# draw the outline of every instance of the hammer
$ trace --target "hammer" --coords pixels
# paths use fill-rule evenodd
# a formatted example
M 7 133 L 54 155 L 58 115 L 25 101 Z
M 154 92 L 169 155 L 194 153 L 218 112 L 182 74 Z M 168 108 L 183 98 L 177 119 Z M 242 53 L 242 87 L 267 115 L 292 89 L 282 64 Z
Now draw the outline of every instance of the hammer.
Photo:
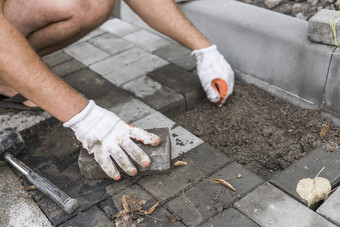
M 19 160 L 14 157 L 14 156 L 18 155 L 24 146 L 24 142 L 20 134 L 12 128 L 7 128 L 0 132 L 0 160 L 5 160 L 24 175 L 26 176 L 26 178 L 42 192 L 58 204 L 65 212 L 70 213 L 74 212 L 78 207 L 78 203 L 77 199 L 69 197 L 66 193 L 62 191 L 52 183 L 34 172 L 27 166 Z

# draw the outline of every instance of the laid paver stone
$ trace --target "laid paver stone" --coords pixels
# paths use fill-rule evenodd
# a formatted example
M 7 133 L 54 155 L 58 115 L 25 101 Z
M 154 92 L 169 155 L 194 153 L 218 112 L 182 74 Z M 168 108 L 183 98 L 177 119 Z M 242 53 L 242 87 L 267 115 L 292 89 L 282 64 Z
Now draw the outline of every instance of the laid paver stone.
M 340 226 L 340 214 L 339 210 L 340 204 L 340 189 L 338 188 L 317 210 L 317 213 L 321 215 L 332 222 L 339 226 Z
M 2 130 L 9 127 L 13 128 L 19 131 L 29 128 L 40 122 L 45 120 L 51 117 L 47 112 L 43 111 L 21 111 L 17 113 L 15 112 L 4 113 L 0 115 L 0 122 L 1 122 L 0 126 L 0 130 Z
M 306 205 L 306 202 L 296 193 L 296 187 L 299 181 L 304 178 L 314 178 L 319 171 L 320 171 L 322 167 L 326 168 L 321 172 L 320 177 L 324 177 L 330 181 L 332 186 L 333 187 L 339 183 L 340 179 L 340 161 L 339 157 L 340 153 L 340 149 L 338 149 L 333 152 L 326 152 L 322 146 L 321 146 L 308 154 L 297 162 L 293 164 L 277 175 L 272 178 L 270 182 L 297 200 Z
M 66 54 L 64 50 L 60 50 L 60 51 L 55 52 L 51 54 L 47 55 L 43 57 L 42 58 L 43 62 L 49 67 L 52 67 L 59 64 L 71 59 L 73 58 L 70 55 Z
M 118 213 L 119 211 L 119 210 L 115 205 L 112 200 L 112 198 L 109 198 L 99 203 L 98 205 L 104 212 L 109 218 L 109 219 L 113 219 L 114 215 Z
M 90 66 L 91 69 L 98 73 L 102 75 L 104 75 L 117 70 L 144 57 L 148 52 L 140 48 L 136 47 L 131 48 L 111 57 L 108 58 L 102 61 L 96 63 Z
M 155 112 L 155 110 L 150 107 L 139 100 L 134 98 L 131 98 L 130 100 L 124 103 L 123 102 L 108 109 L 111 111 L 121 118 L 121 119 L 127 123 L 130 123 L 138 120 L 150 114 Z
M 169 202 L 166 205 L 170 210 L 179 215 L 185 224 L 191 226 L 197 225 L 205 221 L 209 218 L 218 213 L 218 209 L 226 208 L 233 204 L 239 197 L 243 197 L 248 193 L 264 182 L 263 180 L 240 165 L 235 162 L 233 162 L 201 182 L 197 185 L 191 188 Z M 211 179 L 217 179 L 215 178 L 226 179 L 237 191 L 235 192 L 223 185 L 211 182 Z M 241 179 L 234 178 L 239 174 L 243 175 Z
M 21 226 L 25 227 L 34 226 L 40 226 L 47 227 L 52 226 L 50 222 L 39 208 L 35 202 L 30 198 L 28 193 L 24 190 L 22 185 L 17 177 L 6 163 L 0 161 L 0 175 L 1 179 L 0 184 L 0 199 L 1 203 L 0 210 L 0 226 Z
M 202 88 L 199 78 L 195 75 L 186 71 L 179 67 L 173 64 L 169 64 L 157 70 L 148 73 L 148 76 L 161 83 L 180 93 L 185 97 L 187 109 L 191 109 L 197 104 L 205 98 L 205 94 Z
M 191 51 L 188 49 L 180 45 L 173 43 L 172 43 L 152 53 L 159 56 L 174 64 L 179 66 L 184 69 L 188 71 L 193 71 L 196 67 L 196 62 L 195 58 L 191 55 Z
M 87 98 L 92 99 L 104 94 L 105 93 L 110 91 L 110 90 L 115 88 L 115 86 L 104 78 L 88 68 L 83 69 L 83 70 L 73 73 L 70 75 L 64 78 L 64 81 L 71 85 L 73 87 L 81 93 L 85 95 Z
M 82 42 L 88 41 L 89 40 L 95 37 L 103 34 L 106 33 L 106 30 L 99 28 L 96 29 L 85 36 L 76 42 L 70 45 L 73 46 L 71 45 L 76 45 Z
M 236 209 L 234 208 L 228 208 L 214 217 L 210 220 L 201 226 L 204 227 L 212 227 L 229 226 L 233 227 L 234 226 L 255 227 L 259 227 L 258 225 L 246 216 Z
M 135 96 L 143 100 L 146 104 L 168 116 L 175 116 L 186 111 L 184 96 L 170 88 L 161 84 L 158 82 L 146 76 L 142 76 L 125 84 L 123 88 Z
M 115 71 L 103 75 L 104 77 L 117 86 L 121 86 L 130 81 L 136 78 L 147 74 L 147 73 L 159 68 L 168 64 L 168 62 L 159 57 L 155 55 L 149 54 L 145 54 L 142 58 Z
M 77 227 L 86 227 L 103 226 L 107 227 L 111 226 L 115 226 L 114 223 L 109 220 L 105 215 L 98 207 L 94 206 L 82 213 L 67 221 L 60 225 L 58 226 L 63 227 L 70 227 L 68 226 Z
M 148 31 L 144 30 L 140 30 L 133 33 L 127 35 L 123 37 L 123 38 L 136 45 L 142 48 L 151 52 L 155 51 L 168 45 L 171 43 L 170 41 L 160 37 Z
M 121 37 L 137 31 L 141 29 L 131 24 L 119 19 L 115 18 L 105 22 L 100 28 L 116 35 Z
M 336 24 L 335 25 L 335 29 L 337 34 L 339 34 L 340 30 L 340 26 L 337 22 L 337 20 L 340 16 L 340 15 L 337 11 L 326 9 L 322 9 L 319 11 L 313 16 L 308 20 L 308 38 L 310 41 L 332 45 L 336 45 L 336 41 L 333 33 L 332 28 L 330 25 L 331 22 Z M 337 42 L 340 42 L 339 38 L 338 40 L 337 38 Z
M 269 183 L 265 183 L 246 196 L 235 204 L 236 208 L 253 220 L 262 227 L 271 226 L 281 227 L 292 226 L 296 227 L 305 226 L 303 227 L 336 226 L 321 216 L 311 210 Z
M 80 70 L 86 68 L 86 65 L 82 64 L 82 63 L 75 59 L 70 59 L 72 60 L 69 60 L 60 64 L 54 66 L 50 68 L 53 73 L 54 73 L 61 78 L 63 78 L 68 75 L 75 72 Z
M 107 109 L 114 108 L 119 105 L 122 104 L 128 103 L 134 99 L 133 97 L 121 88 L 117 87 L 115 87 L 106 92 L 101 95 L 100 95 L 93 99 L 97 105 Z
M 143 168 L 135 162 L 135 166 L 137 167 L 139 176 L 147 175 L 151 175 L 165 173 L 169 173 L 171 169 L 171 150 L 170 137 L 168 128 L 149 129 L 148 132 L 154 133 L 161 137 L 162 141 L 160 145 L 155 147 L 147 145 L 141 143 L 137 143 L 150 158 L 151 160 L 151 165 L 147 168 Z M 95 160 L 93 156 L 89 154 L 85 149 L 82 149 L 79 155 L 78 163 L 80 171 L 83 176 L 88 179 L 94 179 L 109 178 L 105 173 L 100 166 Z
M 188 165 L 173 168 L 169 174 L 165 174 L 152 176 L 148 176 L 141 179 L 138 182 L 143 188 L 156 197 L 159 201 L 165 202 L 170 199 L 182 192 L 193 184 L 198 183 L 202 179 L 218 169 L 229 163 L 230 159 L 221 152 L 206 144 L 202 144 L 189 152 L 180 157 L 179 160 L 186 161 Z
M 166 127 L 170 129 L 175 125 L 175 122 L 170 119 L 161 113 L 159 112 L 154 112 L 137 121 L 131 123 L 135 126 L 138 127 L 145 129 L 160 128 Z
M 109 57 L 111 55 L 88 42 L 81 42 L 81 43 L 68 47 L 65 49 L 66 53 L 67 53 L 84 64 L 88 66 L 94 63 Z
M 133 44 L 125 40 L 110 33 L 106 33 L 102 35 L 101 35 L 89 40 L 89 44 L 90 43 L 104 50 L 112 55 L 113 55 L 117 54 L 134 46 Z

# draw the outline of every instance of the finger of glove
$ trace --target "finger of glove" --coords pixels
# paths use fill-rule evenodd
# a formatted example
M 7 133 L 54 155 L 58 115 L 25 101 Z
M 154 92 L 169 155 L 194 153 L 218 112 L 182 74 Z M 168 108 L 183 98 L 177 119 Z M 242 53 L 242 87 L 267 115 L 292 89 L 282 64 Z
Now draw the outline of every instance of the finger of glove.
M 133 139 L 134 139 L 148 145 L 154 146 L 158 146 L 160 144 L 161 140 L 162 139 L 158 136 L 152 133 L 150 133 L 144 130 L 130 125 L 129 134 L 130 138 Z
M 112 160 L 109 154 L 105 152 L 95 152 L 94 155 L 95 160 L 97 161 L 105 173 L 110 177 L 116 180 L 119 180 L 120 178 L 120 174 L 118 170 Z
M 108 152 L 119 166 L 121 167 L 121 169 L 129 175 L 131 176 L 135 176 L 137 174 L 137 170 L 136 168 L 127 155 L 118 145 L 116 146 L 111 147 L 111 149 L 108 149 Z
M 134 160 L 141 166 L 144 167 L 144 168 L 149 166 L 151 162 L 151 161 L 148 155 L 137 145 L 129 139 L 124 139 L 120 144 L 120 145 L 129 156 Z
M 220 100 L 220 96 L 218 92 L 212 88 L 211 84 L 207 84 L 207 85 L 203 87 L 209 101 L 215 103 L 219 101 Z
M 228 87 L 228 85 L 225 80 L 221 79 L 216 79 L 212 81 L 211 85 L 215 91 L 219 93 L 220 97 L 220 100 L 216 102 L 218 103 L 216 104 L 223 104 L 225 101 L 227 97 Z

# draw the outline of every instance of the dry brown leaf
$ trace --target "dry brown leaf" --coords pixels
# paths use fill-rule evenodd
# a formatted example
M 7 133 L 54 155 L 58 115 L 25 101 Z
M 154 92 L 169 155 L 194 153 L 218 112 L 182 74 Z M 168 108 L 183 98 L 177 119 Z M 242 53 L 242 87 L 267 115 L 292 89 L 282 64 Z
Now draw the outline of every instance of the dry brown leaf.
M 34 185 L 29 185 L 31 186 L 24 187 L 23 190 L 28 191 L 35 190 L 38 188 Z
M 327 137 L 326 139 L 326 136 L 329 130 L 330 130 L 330 126 L 328 125 L 326 125 L 324 124 L 322 129 L 320 133 L 320 137 L 323 139 L 329 140 L 328 139 Z
M 118 217 L 117 218 L 115 222 L 115 226 L 118 227 L 137 227 L 136 222 L 133 221 L 133 213 L 124 213 Z
M 172 215 L 167 217 L 167 221 L 171 222 L 172 223 L 179 222 L 181 220 L 179 216 L 175 214 Z
M 213 179 L 211 180 L 213 183 L 222 184 L 226 186 L 234 191 L 236 191 L 236 190 L 231 184 L 226 181 L 222 179 Z
M 147 211 L 144 211 L 144 215 L 149 215 L 153 213 L 158 206 L 159 206 L 160 202 L 158 202 Z
M 146 201 L 145 202 L 141 200 L 140 200 L 128 195 L 123 195 L 122 199 L 122 203 L 123 207 L 126 212 L 134 212 L 139 211 L 143 208 L 142 207 L 141 203 L 142 204 L 144 205 Z
M 174 167 L 181 166 L 186 166 L 188 163 L 185 161 L 176 161 L 173 165 Z

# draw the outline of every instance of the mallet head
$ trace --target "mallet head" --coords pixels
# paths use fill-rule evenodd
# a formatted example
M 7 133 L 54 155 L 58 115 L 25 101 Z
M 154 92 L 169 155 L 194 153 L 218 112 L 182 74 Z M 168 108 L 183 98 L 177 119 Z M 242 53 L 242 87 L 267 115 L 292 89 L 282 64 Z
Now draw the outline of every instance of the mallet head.
M 24 142 L 21 136 L 17 131 L 12 128 L 7 128 L 1 131 L 0 132 L 0 159 L 1 161 L 5 159 L 4 158 L 5 153 L 9 152 L 10 153 L 14 156 L 18 155 L 24 146 Z

